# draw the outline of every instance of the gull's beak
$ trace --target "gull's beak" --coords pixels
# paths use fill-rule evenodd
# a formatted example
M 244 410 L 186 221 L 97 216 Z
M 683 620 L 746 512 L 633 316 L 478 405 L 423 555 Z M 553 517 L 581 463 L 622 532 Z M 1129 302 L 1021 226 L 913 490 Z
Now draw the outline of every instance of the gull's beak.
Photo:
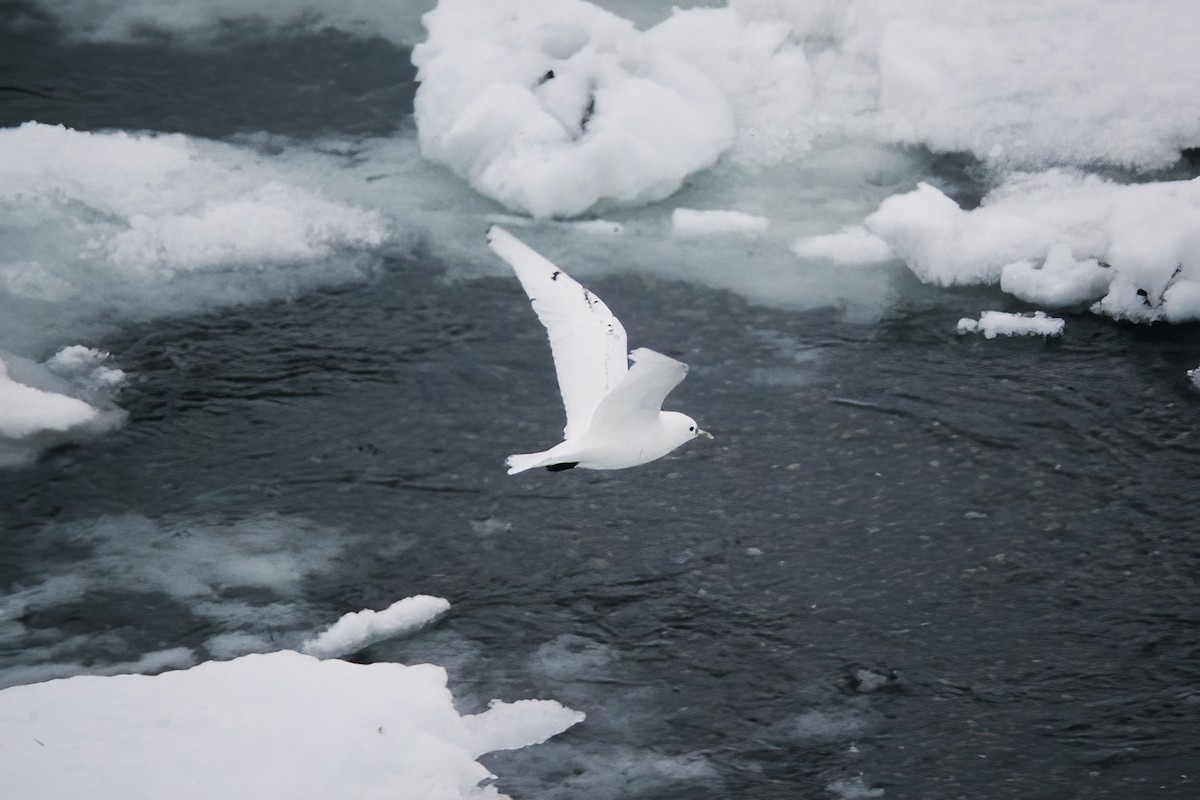
M 716 438 L 710 432 L 699 429 L 697 429 L 696 436 L 698 437 L 702 436 L 712 440 Z

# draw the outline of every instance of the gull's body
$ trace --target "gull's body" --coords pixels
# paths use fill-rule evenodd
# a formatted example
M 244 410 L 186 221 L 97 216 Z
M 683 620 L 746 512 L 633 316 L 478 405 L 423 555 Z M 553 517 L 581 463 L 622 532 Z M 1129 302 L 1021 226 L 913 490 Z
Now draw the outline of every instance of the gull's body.
M 567 420 L 562 443 L 539 453 L 511 455 L 507 460 L 510 475 L 542 466 L 553 471 L 576 467 L 594 469 L 622 469 L 655 461 L 694 437 L 711 435 L 701 430 L 693 419 L 681 413 L 660 410 L 666 395 L 685 378 L 688 368 L 684 363 L 643 347 L 628 354 L 624 328 L 603 302 L 546 259 L 496 225 L 491 227 L 486 238 L 490 247 L 513 268 L 549 336 Z

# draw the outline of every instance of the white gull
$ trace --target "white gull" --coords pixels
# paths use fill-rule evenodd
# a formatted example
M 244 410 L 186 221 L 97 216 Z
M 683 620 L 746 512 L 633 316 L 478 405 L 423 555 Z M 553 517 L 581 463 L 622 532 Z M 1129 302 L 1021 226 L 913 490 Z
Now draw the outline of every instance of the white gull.
M 553 472 L 577 467 L 591 469 L 621 469 L 641 465 L 662 457 L 684 443 L 700 436 L 714 438 L 686 414 L 660 410 L 666 395 L 686 377 L 688 365 L 644 347 L 628 353 L 624 327 L 600 299 L 544 257 L 495 224 L 486 233 L 489 247 L 513 268 L 548 334 L 567 419 L 563 442 L 543 452 L 511 455 L 506 461 L 509 475 L 542 466 Z

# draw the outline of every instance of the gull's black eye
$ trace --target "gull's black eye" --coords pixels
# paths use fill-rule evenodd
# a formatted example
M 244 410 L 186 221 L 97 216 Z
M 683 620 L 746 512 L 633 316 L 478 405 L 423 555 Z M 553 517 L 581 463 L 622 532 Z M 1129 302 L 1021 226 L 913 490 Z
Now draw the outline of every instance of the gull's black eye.
M 689 428 L 689 432 L 694 432 L 695 430 L 695 426 L 690 426 Z

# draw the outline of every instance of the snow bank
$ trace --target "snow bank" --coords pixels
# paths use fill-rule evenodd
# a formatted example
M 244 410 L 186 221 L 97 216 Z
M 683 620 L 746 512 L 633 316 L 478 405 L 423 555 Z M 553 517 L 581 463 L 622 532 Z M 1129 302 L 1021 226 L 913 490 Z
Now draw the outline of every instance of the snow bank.
M 956 331 L 960 334 L 981 333 L 990 340 L 998 335 L 1009 336 L 1028 335 L 1061 336 L 1066 322 L 1062 319 L 1047 316 L 1044 312 L 1038 311 L 1030 315 L 995 311 L 984 311 L 978 321 L 963 317 L 958 323 Z
M 681 237 L 738 234 L 751 237 L 762 235 L 768 230 L 769 222 L 768 218 L 733 210 L 702 210 L 683 208 L 675 208 L 672 213 L 672 234 Z
M 455 711 L 443 668 L 431 665 L 353 664 L 285 651 L 205 664 L 156 676 L 80 677 L 0 690 L 0 738 L 6 745 L 0 762 L 0 784 L 18 788 L 26 796 L 50 799 L 85 796 L 98 800 L 135 797 L 210 798 L 218 797 L 301 798 L 345 797 L 426 800 L 504 795 L 478 785 L 493 776 L 475 759 L 484 753 L 539 743 L 583 720 L 584 715 L 548 700 L 498 704 L 482 714 L 462 717 Z
M 1091 303 L 1095 312 L 1121 319 L 1186 321 L 1200 319 L 1200 180 L 1121 185 L 1096 176 L 1063 170 L 1049 171 L 1014 175 L 990 193 L 979 208 L 966 211 L 933 186 L 922 183 L 915 191 L 890 197 L 865 222 L 866 227 L 881 238 L 904 259 L 921 280 L 939 285 L 1000 283 L 1001 288 L 1029 302 L 1058 307 Z
M 432 622 L 447 611 L 451 605 L 445 599 L 424 595 L 419 595 L 405 598 L 378 612 L 370 609 L 345 614 L 334 624 L 318 635 L 306 641 L 301 648 L 302 652 L 321 658 L 337 657 L 355 653 L 376 642 L 389 638 L 408 635 Z
M 444 0 L 423 19 L 429 37 L 412 51 L 420 83 L 414 106 L 423 154 L 465 178 L 475 189 L 510 208 L 539 218 L 576 216 L 601 205 L 648 203 L 672 194 L 689 174 L 710 166 L 733 140 L 733 113 L 723 93 L 695 67 L 651 43 L 627 21 L 580 0 Z

